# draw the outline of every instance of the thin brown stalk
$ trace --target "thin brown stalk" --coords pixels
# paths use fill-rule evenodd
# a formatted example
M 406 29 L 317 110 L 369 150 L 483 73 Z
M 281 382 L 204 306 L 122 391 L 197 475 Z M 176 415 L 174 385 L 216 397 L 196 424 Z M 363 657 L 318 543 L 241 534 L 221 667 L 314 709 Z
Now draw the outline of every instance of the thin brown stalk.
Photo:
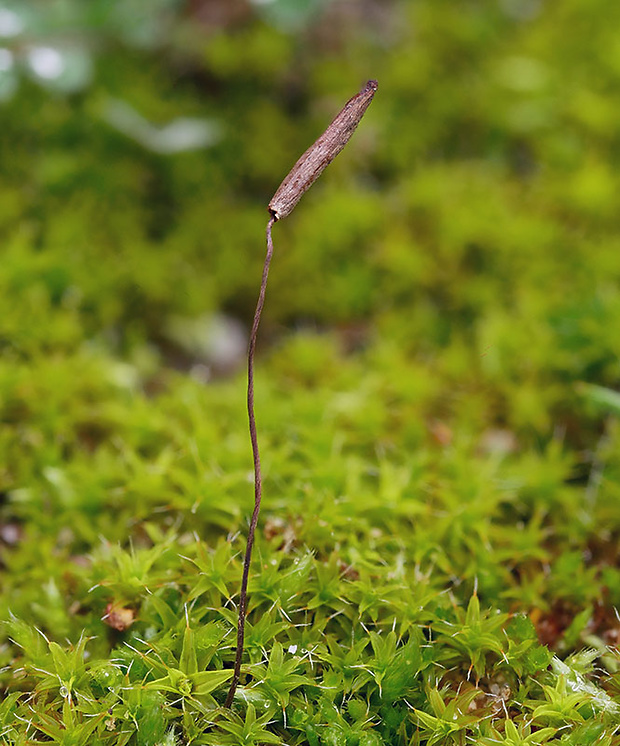
M 233 701 L 235 692 L 239 682 L 244 643 L 245 624 L 247 611 L 247 590 L 252 550 L 260 509 L 262 490 L 262 483 L 261 466 L 254 408 L 254 357 L 258 331 L 265 298 L 269 269 L 273 253 L 272 228 L 277 219 L 273 215 L 268 222 L 266 232 L 267 251 L 264 264 L 259 296 L 254 316 L 248 347 L 248 372 L 247 405 L 250 436 L 253 456 L 255 497 L 254 508 L 250 523 L 243 567 L 238 614 L 238 621 L 236 655 L 233 676 L 225 703 L 225 707 L 229 708 Z

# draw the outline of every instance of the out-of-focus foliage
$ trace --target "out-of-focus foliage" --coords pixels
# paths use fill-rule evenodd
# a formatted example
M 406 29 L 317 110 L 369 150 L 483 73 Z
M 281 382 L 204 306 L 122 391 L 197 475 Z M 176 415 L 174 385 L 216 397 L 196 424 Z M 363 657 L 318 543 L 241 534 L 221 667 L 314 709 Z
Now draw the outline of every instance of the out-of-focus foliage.
M 142 0 L 91 0 L 85 3 L 78 0 L 3 0 L 0 6 L 0 39 L 4 40 L 0 52 L 0 97 L 6 100 L 16 93 L 20 76 L 28 76 L 44 87 L 65 94 L 81 90 L 93 82 L 93 59 L 107 42 L 121 43 L 140 48 L 153 48 L 163 45 L 170 24 L 183 4 L 178 0 L 151 0 L 147 3 Z
M 0 237 L 0 494 L 0 618 L 0 739 L 3 743 L 216 744 L 615 744 L 620 702 L 618 643 L 620 500 L 619 360 L 620 294 L 619 132 L 620 8 L 602 0 L 378 1 L 119 0 L 1 0 L 0 5 Z M 252 500 L 241 358 L 261 272 L 266 205 L 289 167 L 368 77 L 380 80 L 378 93 L 353 140 L 287 220 L 278 224 L 256 377 L 257 410 L 265 472 L 265 503 L 254 563 L 243 683 L 231 713 L 221 710 L 232 662 L 243 537 Z

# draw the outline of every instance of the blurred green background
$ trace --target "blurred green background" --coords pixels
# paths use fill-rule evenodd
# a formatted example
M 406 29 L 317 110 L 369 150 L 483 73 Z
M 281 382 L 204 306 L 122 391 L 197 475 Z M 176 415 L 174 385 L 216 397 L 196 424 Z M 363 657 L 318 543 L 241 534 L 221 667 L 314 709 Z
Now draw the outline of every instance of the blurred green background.
M 248 327 L 260 272 L 265 205 L 293 162 L 367 78 L 377 77 L 381 88 L 352 145 L 304 200 L 294 218 L 278 226 L 264 336 L 281 335 L 291 328 L 338 329 L 353 348 L 381 336 L 412 355 L 442 356 L 455 381 L 474 380 L 497 388 L 495 415 L 515 425 L 552 428 L 551 410 L 568 405 L 561 383 L 578 377 L 612 384 L 618 377 L 618 125 L 620 49 L 616 36 L 620 12 L 608 3 L 576 0 L 556 4 L 535 0 L 382 2 L 138 0 L 20 0 L 0 7 L 0 83 L 2 130 L 0 221 L 3 241 L 0 312 L 4 353 L 26 358 L 45 350 L 69 352 L 90 339 L 126 356 L 143 344 L 164 361 L 183 364 L 210 353 L 204 334 L 239 349 L 236 320 Z
M 347 385 L 376 403 L 352 407 L 351 432 L 372 449 L 388 447 L 410 454 L 422 447 L 464 442 L 473 454 L 520 454 L 531 461 L 557 447 L 553 479 L 587 486 L 603 446 L 612 451 L 618 435 L 606 414 L 619 406 L 612 390 L 619 378 L 620 262 L 619 159 L 620 6 L 599 0 L 469 0 L 372 1 L 318 0 L 4 0 L 0 5 L 0 226 L 3 253 L 0 269 L 0 382 L 5 430 L 0 471 L 7 520 L 29 514 L 27 491 L 46 469 L 60 467 L 76 448 L 90 464 L 102 443 L 111 443 L 123 417 L 97 405 L 108 384 L 141 395 L 152 413 L 185 374 L 214 386 L 239 371 L 235 384 L 241 401 L 246 332 L 253 312 L 264 253 L 265 206 L 294 161 L 369 77 L 379 79 L 379 90 L 354 139 L 290 217 L 275 227 L 276 249 L 259 349 L 274 389 L 285 396 L 348 376 Z M 229 420 L 224 412 L 221 427 L 243 439 L 243 416 Z M 270 404 L 265 427 L 280 427 Z M 611 478 L 600 488 L 617 495 L 618 483 Z

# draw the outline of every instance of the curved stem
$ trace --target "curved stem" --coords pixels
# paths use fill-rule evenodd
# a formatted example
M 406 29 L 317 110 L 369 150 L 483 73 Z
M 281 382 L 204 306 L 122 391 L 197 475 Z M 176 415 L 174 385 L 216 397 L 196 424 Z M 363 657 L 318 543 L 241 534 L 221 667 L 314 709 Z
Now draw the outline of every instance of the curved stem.
M 251 441 L 254 467 L 254 487 L 255 499 L 254 508 L 250 523 L 244 560 L 239 603 L 236 654 L 232 682 L 224 706 L 229 708 L 232 704 L 239 681 L 244 644 L 245 623 L 247 608 L 247 590 L 253 543 L 261 505 L 262 487 L 261 467 L 254 408 L 254 356 L 259 325 L 264 304 L 269 268 L 273 253 L 273 244 L 271 230 L 277 219 L 273 214 L 268 222 L 266 232 L 267 248 L 258 300 L 255 312 L 249 341 L 248 354 L 248 374 L 247 405 L 250 437 Z

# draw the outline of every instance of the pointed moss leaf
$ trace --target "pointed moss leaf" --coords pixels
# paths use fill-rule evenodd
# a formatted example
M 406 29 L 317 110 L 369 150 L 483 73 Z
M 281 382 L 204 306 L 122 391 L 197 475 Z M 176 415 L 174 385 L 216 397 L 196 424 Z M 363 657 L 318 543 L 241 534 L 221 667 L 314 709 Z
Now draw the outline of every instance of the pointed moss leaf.
M 191 678 L 194 685 L 194 694 L 198 695 L 202 695 L 210 693 L 229 680 L 232 675 L 232 670 L 219 670 L 215 671 L 207 671 L 194 674 Z
M 189 675 L 184 672 L 177 669 L 170 669 L 167 676 L 147 683 L 144 687 L 155 690 L 171 692 L 186 697 L 194 695 L 203 695 L 208 694 L 216 689 L 232 677 L 232 670 L 219 670 L 199 672 Z
M 430 664 L 422 660 L 420 640 L 409 640 L 405 646 L 399 648 L 393 658 L 392 663 L 386 670 L 382 683 L 382 697 L 385 702 L 390 703 L 408 696 L 412 690 L 419 689 L 418 674 Z
M 446 709 L 446 706 L 442 697 L 438 690 L 435 688 L 431 688 L 428 693 L 428 699 L 429 705 L 436 717 L 442 717 Z
M 273 615 L 268 613 L 263 613 L 254 624 L 248 622 L 246 626 L 246 634 L 245 638 L 246 648 L 249 651 L 253 650 L 262 654 L 263 650 L 271 646 L 271 641 L 279 634 L 290 628 L 290 624 L 286 622 L 273 620 Z
M 182 671 L 189 675 L 196 673 L 198 669 L 197 664 L 197 659 L 196 650 L 193 632 L 189 625 L 187 625 L 184 631 L 183 642 L 179 665 Z
M 68 654 L 56 642 L 52 641 L 49 645 L 49 649 L 53 659 L 55 672 L 61 680 L 65 681 L 70 678 L 73 672 L 71 662 Z
M 88 746 L 92 741 L 92 734 L 101 723 L 102 717 L 86 718 L 82 719 L 74 710 L 65 699 L 63 706 L 62 718 L 60 722 L 41 709 L 35 710 L 35 715 L 38 729 L 48 736 L 54 743 L 67 744 L 74 746 Z M 28 743 L 20 740 L 12 743 Z
M 169 669 L 167 676 L 145 684 L 145 688 L 153 690 L 170 692 L 184 696 L 188 696 L 192 694 L 194 688 L 191 678 L 182 671 L 177 669 Z
M 189 560 L 200 570 L 200 579 L 189 595 L 188 602 L 213 589 L 217 591 L 223 598 L 229 598 L 229 593 L 225 581 L 231 561 L 231 546 L 229 542 L 220 542 L 215 550 L 211 550 L 205 545 L 199 543 L 196 558 Z
M 154 594 L 148 597 L 148 604 L 153 606 L 156 612 L 159 616 L 162 622 L 162 626 L 169 629 L 173 629 L 179 621 L 179 617 L 166 602 L 157 595 Z
M 474 594 L 470 599 L 466 613 L 465 624 L 470 626 L 474 626 L 479 624 L 481 619 L 480 607 L 480 603 L 477 594 Z
M 167 723 L 163 707 L 164 702 L 163 697 L 158 691 L 147 691 L 141 693 L 140 701 L 134 711 L 134 721 L 137 725 L 136 731 L 136 735 L 138 746 L 153 746 L 153 744 L 161 743 L 166 731 Z
M 255 675 L 260 681 L 260 686 L 265 693 L 273 698 L 283 709 L 288 705 L 292 691 L 303 685 L 312 685 L 316 682 L 312 678 L 296 673 L 300 666 L 300 661 L 296 658 L 285 653 L 281 644 L 276 641 L 272 649 L 267 667 L 263 665 L 256 667 Z
M 525 615 L 519 614 L 512 617 L 506 630 L 506 637 L 508 641 L 508 648 L 504 654 L 504 661 L 515 670 L 518 676 L 535 673 L 547 668 L 553 656 L 547 648 L 539 643 L 537 633 L 531 620 Z
M 9 726 L 15 722 L 15 719 L 18 701 L 23 694 L 20 692 L 13 692 L 13 693 L 5 695 L 0 703 L 0 726 Z M 6 732 L 10 732 L 7 727 Z
M 193 631 L 194 642 L 198 664 L 198 670 L 205 670 L 210 664 L 213 658 L 217 653 L 222 642 L 228 633 L 228 629 L 222 624 L 218 622 L 211 622 Z
M 582 634 L 586 629 L 592 617 L 592 609 L 589 604 L 585 609 L 577 613 L 564 633 L 564 643 L 568 649 L 574 648 L 577 644 Z
M 414 710 L 415 716 L 419 722 L 422 730 L 428 736 L 428 744 L 435 744 L 454 733 L 458 732 L 460 728 L 457 724 L 448 722 L 420 710 Z
M 595 662 L 600 656 L 600 651 L 596 648 L 582 648 L 571 655 L 563 662 L 573 670 L 583 674 L 591 673 L 593 671 Z
M 316 575 L 316 579 L 312 587 L 315 592 L 306 604 L 308 609 L 313 609 L 321 607 L 327 607 L 336 608 L 340 606 L 340 600 L 342 591 L 341 578 L 341 569 L 338 564 L 336 555 L 332 554 L 328 563 L 317 563 L 315 571 Z
M 553 728 L 539 728 L 532 732 L 530 726 L 526 723 L 520 723 L 518 727 L 511 719 L 504 720 L 504 732 L 502 733 L 493 727 L 479 740 L 480 746 L 536 746 L 547 743 L 549 739 L 557 734 L 557 729 Z
M 316 728 L 312 724 L 308 724 L 305 729 L 306 738 L 307 738 L 309 746 L 319 746 L 319 737 Z
M 77 645 L 68 650 L 64 650 L 54 641 L 50 642 L 49 647 L 57 676 L 65 682 L 69 682 L 85 672 L 85 655 L 86 637 L 81 637 Z
M 263 691 L 255 686 L 247 687 L 243 687 L 239 686 L 235 693 L 235 701 L 242 703 L 252 703 L 257 710 L 264 712 L 269 708 L 271 708 L 271 712 L 275 712 L 276 708 L 271 698 L 267 697 Z
M 30 660 L 37 666 L 43 666 L 47 659 L 49 654 L 49 646 L 43 635 L 32 625 L 11 615 L 11 617 L 7 624 L 10 639 L 14 641 L 23 651 L 26 658 Z
M 452 742 L 451 738 L 460 733 L 459 740 L 465 740 L 461 738 L 478 718 L 469 712 L 470 705 L 479 693 L 476 689 L 472 689 L 456 696 L 446 704 L 440 692 L 435 688 L 431 688 L 428 693 L 429 703 L 435 714 L 431 715 L 417 708 L 409 715 L 419 722 L 422 733 L 428 738 L 428 744 L 443 743 L 443 739 L 450 739 L 445 742 Z
M 571 746 L 614 746 L 617 741 L 617 737 L 615 732 L 618 728 L 611 730 L 607 722 L 587 722 L 582 725 L 575 728 L 565 742 Z
M 233 735 L 235 740 L 223 739 L 209 742 L 216 744 L 226 743 L 229 744 L 243 744 L 247 746 L 259 746 L 262 744 L 282 744 L 280 737 L 269 731 L 266 726 L 269 721 L 270 717 L 269 713 L 261 717 L 257 717 L 255 708 L 252 703 L 248 704 L 244 720 L 234 715 L 229 721 L 223 720 L 218 723 L 219 727 Z
M 615 701 L 602 689 L 587 679 L 580 670 L 583 666 L 583 660 L 589 660 L 588 666 L 593 659 L 586 653 L 592 652 L 598 655 L 597 651 L 587 651 L 581 660 L 577 659 L 577 665 L 571 665 L 570 658 L 565 662 L 556 657 L 551 660 L 552 670 L 564 679 L 567 687 L 571 691 L 583 695 L 585 699 L 589 700 L 594 708 L 598 711 L 602 711 L 616 716 L 620 714 L 620 704 Z

